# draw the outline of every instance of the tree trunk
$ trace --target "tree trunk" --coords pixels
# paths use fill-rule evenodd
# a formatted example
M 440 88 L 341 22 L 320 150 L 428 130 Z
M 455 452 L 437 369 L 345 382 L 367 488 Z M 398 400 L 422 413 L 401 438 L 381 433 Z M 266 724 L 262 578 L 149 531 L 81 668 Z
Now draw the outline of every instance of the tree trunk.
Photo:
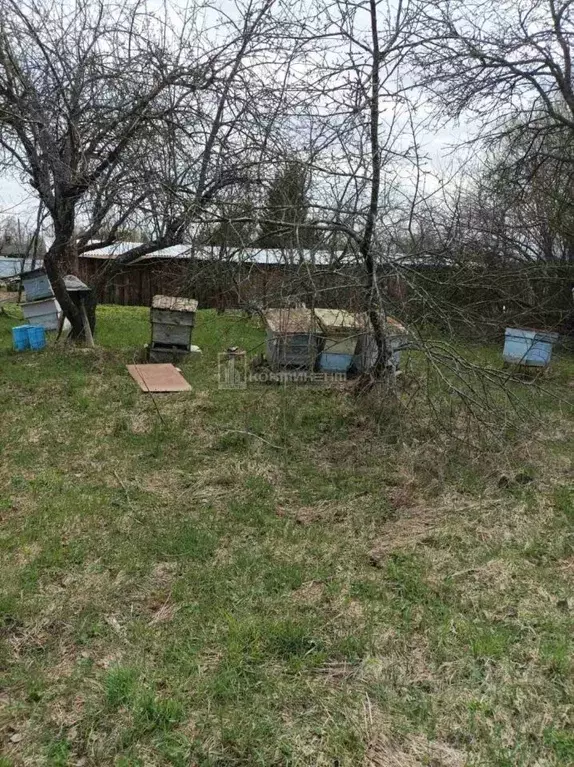
M 56 238 L 52 246 L 46 255 L 44 261 L 45 268 L 56 298 L 66 318 L 70 322 L 71 330 L 69 337 L 72 341 L 82 342 L 86 340 L 83 317 L 79 305 L 68 292 L 65 286 L 64 279 L 65 275 L 75 270 L 73 265 L 77 263 L 74 252 L 73 237 L 60 236 Z M 90 324 L 93 335 L 95 328 L 95 290 L 85 300 Z
M 71 325 L 71 331 L 69 337 L 72 341 L 82 342 L 86 340 L 83 318 L 79 303 L 74 300 L 65 287 L 64 276 L 68 274 L 76 274 L 78 262 L 75 240 L 75 202 L 73 198 L 62 196 L 59 201 L 55 226 L 55 239 L 44 260 L 45 268 L 56 298 L 60 305 L 64 315 Z M 85 299 L 90 325 L 93 333 L 95 329 L 95 297 L 90 296 Z
M 386 317 L 379 290 L 377 268 L 377 263 L 373 253 L 373 237 L 379 209 L 379 200 L 381 177 L 381 150 L 379 136 L 379 123 L 380 117 L 379 100 L 380 78 L 380 57 L 378 25 L 376 0 L 370 0 L 370 12 L 372 52 L 370 111 L 370 149 L 372 168 L 372 174 L 369 205 L 364 233 L 360 247 L 367 275 L 366 284 L 367 310 L 377 348 L 377 358 L 370 375 L 377 379 L 384 379 L 390 373 L 390 352 L 385 333 L 385 323 Z
M 44 262 L 45 268 L 56 298 L 65 316 L 69 321 L 72 327 L 71 337 L 79 339 L 83 336 L 83 324 L 81 314 L 78 308 L 72 300 L 65 286 L 60 265 L 64 260 L 65 252 L 63 248 L 59 247 L 56 240 L 54 244 L 47 253 Z

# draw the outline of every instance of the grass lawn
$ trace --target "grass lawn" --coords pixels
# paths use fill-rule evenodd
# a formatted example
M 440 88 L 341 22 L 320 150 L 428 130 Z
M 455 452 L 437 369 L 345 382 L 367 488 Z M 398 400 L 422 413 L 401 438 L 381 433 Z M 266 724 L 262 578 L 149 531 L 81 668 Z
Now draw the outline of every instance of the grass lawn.
M 199 311 L 194 340 L 205 353 L 182 368 L 193 387 L 192 393 L 151 397 L 140 392 L 125 370 L 149 335 L 147 309 L 100 307 L 96 351 L 50 347 L 45 352 L 16 354 L 10 350 L 11 317 L 0 316 L 0 518 L 1 522 L 0 673 L 0 765 L 118 765 L 371 767 L 574 765 L 573 597 L 574 563 L 574 417 L 571 405 L 574 358 L 558 358 L 542 393 L 524 386 L 533 420 L 508 430 L 508 441 L 477 457 L 436 436 L 428 424 L 405 425 L 394 408 L 357 400 L 349 391 L 254 385 L 243 391 L 217 391 L 217 353 L 232 344 L 258 352 L 264 335 L 255 320 Z M 414 398 L 416 369 L 405 377 L 405 400 Z M 472 348 L 475 357 L 498 361 L 498 350 Z

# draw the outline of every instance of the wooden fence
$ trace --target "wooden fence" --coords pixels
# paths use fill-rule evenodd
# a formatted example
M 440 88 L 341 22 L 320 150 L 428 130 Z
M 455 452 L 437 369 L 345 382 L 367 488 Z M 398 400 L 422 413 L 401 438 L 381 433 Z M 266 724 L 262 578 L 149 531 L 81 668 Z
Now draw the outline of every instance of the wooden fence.
M 437 266 L 399 269 L 391 265 L 381 270 L 380 291 L 390 312 L 402 319 L 452 327 L 472 335 L 499 334 L 505 326 L 538 327 L 574 334 L 574 266 L 542 265 L 490 268 Z M 278 264 L 274 265 L 242 264 L 226 261 L 196 261 L 189 259 L 149 260 L 127 267 L 106 280 L 98 296 L 99 302 L 150 306 L 153 295 L 160 294 L 197 298 L 200 308 L 229 309 L 278 306 L 290 296 L 308 305 L 361 311 L 365 309 L 364 273 L 356 267 L 338 268 L 323 266 Z M 79 258 L 79 277 L 92 285 L 107 262 L 94 258 Z

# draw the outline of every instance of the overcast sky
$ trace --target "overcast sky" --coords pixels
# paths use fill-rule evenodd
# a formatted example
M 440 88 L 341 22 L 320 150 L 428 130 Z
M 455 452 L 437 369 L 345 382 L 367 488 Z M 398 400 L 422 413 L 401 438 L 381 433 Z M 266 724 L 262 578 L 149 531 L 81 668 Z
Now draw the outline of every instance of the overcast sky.
M 24 220 L 34 216 L 36 208 L 36 201 L 29 191 L 13 175 L 3 174 L 0 180 L 0 213 L 4 216 L 11 216 L 20 217 Z
M 433 187 L 439 185 L 438 180 L 450 176 L 452 172 L 452 166 L 463 160 L 465 153 L 457 148 L 468 134 L 466 129 L 453 123 L 432 131 L 426 131 L 424 135 L 420 136 L 423 152 L 429 157 L 427 183 L 427 191 L 431 191 Z M 36 199 L 31 190 L 21 183 L 14 174 L 3 174 L 0 178 L 0 218 L 11 217 L 19 218 L 23 224 L 34 225 L 37 209 Z M 409 180 L 405 180 L 407 187 Z
M 468 134 L 466 129 L 452 123 L 440 127 L 435 130 L 426 129 L 418 135 L 420 155 L 428 157 L 426 183 L 427 191 L 439 185 L 436 179 L 451 175 L 452 165 L 464 158 L 464 153 L 457 152 L 455 148 Z M 23 184 L 15 174 L 4 174 L 0 179 L 0 218 L 8 216 L 20 219 L 23 225 L 28 224 L 32 226 L 35 220 L 37 205 L 36 199 L 29 186 Z M 401 179 L 407 193 L 409 181 L 408 175 Z M 421 120 L 427 111 L 423 106 L 417 113 Z M 226 11 L 231 9 L 232 3 L 225 0 Z M 392 10 L 395 0 L 389 0 L 388 8 Z M 176 4 L 180 1 L 185 4 L 186 0 L 175 0 Z M 159 0 L 148 0 L 153 4 Z

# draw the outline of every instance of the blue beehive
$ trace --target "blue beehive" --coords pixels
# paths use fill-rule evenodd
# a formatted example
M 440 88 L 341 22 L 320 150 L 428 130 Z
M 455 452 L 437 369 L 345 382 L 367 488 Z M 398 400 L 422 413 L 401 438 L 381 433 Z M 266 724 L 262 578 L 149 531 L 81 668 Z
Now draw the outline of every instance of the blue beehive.
M 35 350 L 40 350 L 46 347 L 46 335 L 44 327 L 40 326 L 28 326 L 28 337 L 30 349 Z
M 13 348 L 17 351 L 22 351 L 26 350 L 30 348 L 30 344 L 29 340 L 28 331 L 30 327 L 29 325 L 23 325 L 23 326 L 12 327 Z
M 362 316 L 340 309 L 331 309 L 315 308 L 315 316 L 323 335 L 323 347 L 319 359 L 320 370 L 329 373 L 347 373 L 352 364 L 358 340 L 363 324 Z
M 337 352 L 333 353 L 327 352 L 322 352 L 319 359 L 320 369 L 326 373 L 347 373 L 353 361 L 353 354 L 344 354 Z
M 547 367 L 551 360 L 553 343 L 558 340 L 558 334 L 528 329 L 507 328 L 505 332 L 505 341 L 503 353 L 503 360 L 508 363 L 534 367 Z
M 50 281 L 44 269 L 40 268 L 22 274 L 22 282 L 26 295 L 26 301 L 31 302 L 53 297 L 54 295 Z

